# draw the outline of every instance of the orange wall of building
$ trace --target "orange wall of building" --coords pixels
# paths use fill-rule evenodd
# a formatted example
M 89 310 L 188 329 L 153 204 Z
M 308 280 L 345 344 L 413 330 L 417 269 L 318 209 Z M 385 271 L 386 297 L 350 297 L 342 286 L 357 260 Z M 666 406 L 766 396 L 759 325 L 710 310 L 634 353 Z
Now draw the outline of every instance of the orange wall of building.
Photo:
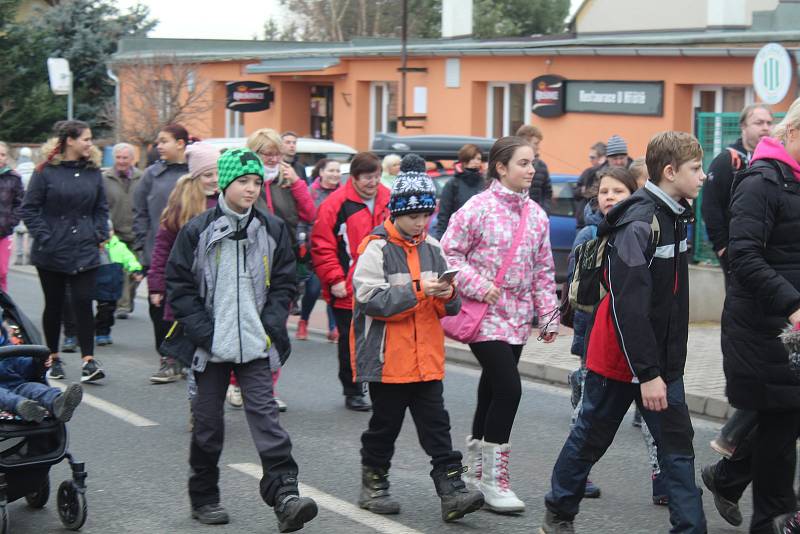
M 413 88 L 418 85 L 428 87 L 427 121 L 409 123 L 423 128 L 416 129 L 399 128 L 399 134 L 487 135 L 487 84 L 491 82 L 528 83 L 541 74 L 558 74 L 568 79 L 603 80 L 664 81 L 663 117 L 576 113 L 569 113 L 557 118 L 542 118 L 530 114 L 529 121 L 543 129 L 542 157 L 554 172 L 578 173 L 588 165 L 588 147 L 596 141 L 605 141 L 614 133 L 626 138 L 632 157 L 643 155 L 649 138 L 655 133 L 669 129 L 691 131 L 693 122 L 692 96 L 695 85 L 750 86 L 752 73 L 752 58 L 643 57 L 638 56 L 475 56 L 460 58 L 460 88 L 445 88 L 445 57 L 409 58 L 409 67 L 427 67 L 427 73 L 408 73 L 406 111 L 411 116 L 413 108 Z M 370 147 L 370 82 L 400 81 L 399 58 L 342 58 L 340 65 L 324 71 L 288 73 L 277 75 L 246 75 L 243 68 L 254 61 L 203 64 L 198 70 L 198 78 L 214 84 L 208 96 L 214 106 L 193 121 L 195 135 L 221 137 L 225 134 L 224 82 L 238 80 L 255 80 L 271 83 L 275 91 L 275 102 L 269 111 L 243 114 L 246 133 L 265 127 L 294 131 L 307 136 L 310 129 L 310 87 L 317 82 L 334 86 L 334 140 L 364 150 Z M 785 110 L 795 96 L 793 92 L 775 110 Z M 123 75 L 123 95 L 126 89 Z

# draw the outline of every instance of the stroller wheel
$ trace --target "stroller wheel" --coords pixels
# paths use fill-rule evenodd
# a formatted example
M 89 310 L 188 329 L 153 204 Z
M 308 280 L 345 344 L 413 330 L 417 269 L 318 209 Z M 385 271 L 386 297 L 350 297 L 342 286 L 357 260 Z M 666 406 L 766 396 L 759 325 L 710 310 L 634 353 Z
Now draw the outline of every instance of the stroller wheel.
M 87 515 L 87 506 L 85 494 L 78 489 L 73 481 L 68 480 L 61 483 L 58 489 L 57 496 L 57 500 L 58 512 L 62 523 L 67 529 L 75 531 L 79 530 L 85 522 Z
M 29 506 L 35 509 L 40 509 L 44 507 L 48 501 L 49 498 L 50 488 L 49 478 L 46 478 L 42 486 L 37 491 L 27 494 L 25 498 Z

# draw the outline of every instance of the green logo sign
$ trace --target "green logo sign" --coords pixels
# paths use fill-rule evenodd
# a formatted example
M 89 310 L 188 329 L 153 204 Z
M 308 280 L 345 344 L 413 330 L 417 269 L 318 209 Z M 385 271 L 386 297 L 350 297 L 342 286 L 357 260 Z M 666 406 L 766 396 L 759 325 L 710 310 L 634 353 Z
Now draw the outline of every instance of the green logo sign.
M 769 43 L 759 51 L 754 62 L 753 71 L 753 84 L 758 97 L 764 102 L 771 105 L 781 102 L 786 96 L 790 88 L 792 77 L 792 64 L 789 54 L 782 45 L 775 43 Z

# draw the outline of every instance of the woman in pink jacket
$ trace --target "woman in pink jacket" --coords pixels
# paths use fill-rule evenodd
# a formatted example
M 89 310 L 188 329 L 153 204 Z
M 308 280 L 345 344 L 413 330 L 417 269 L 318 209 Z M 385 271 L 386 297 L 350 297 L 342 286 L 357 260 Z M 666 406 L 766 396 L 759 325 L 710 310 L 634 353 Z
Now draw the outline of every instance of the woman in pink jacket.
M 489 188 L 473 197 L 453 215 L 441 242 L 451 268 L 460 270 L 456 278 L 460 294 L 471 299 L 489 303 L 477 337 L 469 345 L 482 367 L 472 433 L 467 439 L 467 464 L 471 467 L 464 480 L 479 487 L 484 495 L 487 508 L 505 513 L 524 511 L 524 503 L 511 491 L 508 464 L 510 451 L 509 438 L 521 395 L 521 382 L 517 366 L 522 350 L 530 335 L 534 314 L 538 311 L 542 342 L 551 343 L 556 339 L 558 329 L 556 288 L 547 214 L 527 196 L 534 174 L 534 151 L 522 138 L 505 137 L 498 140 L 490 151 L 488 165 Z M 509 268 L 498 287 L 493 283 L 519 228 L 526 203 L 528 212 L 522 237 Z

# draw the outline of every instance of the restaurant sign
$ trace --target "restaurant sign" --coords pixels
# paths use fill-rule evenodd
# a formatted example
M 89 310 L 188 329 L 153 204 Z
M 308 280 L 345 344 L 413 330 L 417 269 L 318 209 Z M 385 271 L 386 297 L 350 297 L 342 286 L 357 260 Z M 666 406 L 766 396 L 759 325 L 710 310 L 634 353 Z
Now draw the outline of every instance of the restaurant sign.
M 560 116 L 564 114 L 564 99 L 565 80 L 561 76 L 553 75 L 544 75 L 536 78 L 532 81 L 533 101 L 532 112 L 538 116 L 547 118 Z
M 565 112 L 571 112 L 663 116 L 663 96 L 664 86 L 663 82 L 615 81 L 601 81 L 567 80 L 566 85 Z

